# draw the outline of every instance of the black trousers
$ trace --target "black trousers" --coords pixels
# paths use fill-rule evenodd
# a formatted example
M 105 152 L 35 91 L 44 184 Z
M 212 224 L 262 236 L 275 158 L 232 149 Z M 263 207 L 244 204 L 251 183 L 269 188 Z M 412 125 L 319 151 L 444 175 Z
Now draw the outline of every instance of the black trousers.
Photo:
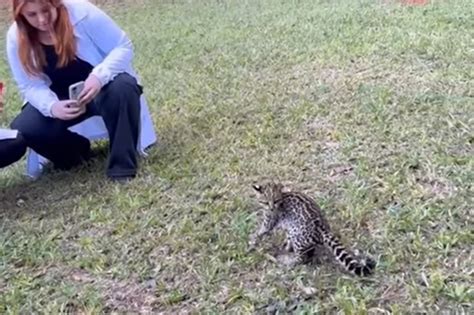
M 25 153 L 27 148 L 26 143 L 20 132 L 17 137 L 13 139 L 0 140 L 0 168 L 2 168 L 12 164 L 22 158 Z
M 90 157 L 90 143 L 88 139 L 76 133 L 69 131 L 68 128 L 92 116 L 99 115 L 103 118 L 109 135 L 109 152 L 107 174 L 111 178 L 135 177 L 137 169 L 137 147 L 140 119 L 140 97 L 142 90 L 133 76 L 123 73 L 116 76 L 113 81 L 104 86 L 92 102 L 88 104 L 86 113 L 75 119 L 67 121 L 44 116 L 30 104 L 26 104 L 22 111 L 12 122 L 11 127 L 20 131 L 25 141 L 26 145 L 53 162 L 55 167 L 62 169 L 69 169 L 79 164 Z

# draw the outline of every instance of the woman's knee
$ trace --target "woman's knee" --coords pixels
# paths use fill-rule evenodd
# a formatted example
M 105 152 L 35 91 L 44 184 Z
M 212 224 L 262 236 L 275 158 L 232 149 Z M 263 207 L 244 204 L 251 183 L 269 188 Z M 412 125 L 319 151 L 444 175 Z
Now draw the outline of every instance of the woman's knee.
M 97 100 L 98 110 L 102 115 L 105 113 L 116 113 L 124 111 L 129 112 L 140 112 L 140 98 L 142 91 L 135 78 L 128 74 L 123 73 L 116 76 L 113 81 L 104 87 Z
M 30 104 L 26 104 L 18 115 L 15 117 L 10 126 L 13 129 L 19 130 L 24 135 L 36 132 L 38 128 L 37 125 L 42 123 L 43 118 L 40 116 L 44 116 L 40 112 L 31 105 Z
M 11 124 L 11 128 L 19 131 L 27 141 L 36 140 L 42 140 L 53 139 L 60 133 L 63 128 L 58 122 L 51 118 L 47 117 L 43 115 L 35 108 L 31 105 L 27 104 L 22 110 L 19 115 L 15 118 Z
M 21 158 L 26 152 L 27 148 L 26 143 L 21 134 L 22 133 L 18 133 L 17 137 L 13 139 L 0 140 L 0 167 L 4 167 L 9 165 L 21 159 Z
M 108 93 L 112 94 L 116 96 L 131 96 L 131 95 L 139 97 L 141 93 L 141 89 L 134 77 L 127 73 L 121 73 L 116 76 L 111 82 L 104 87 L 104 91 Z

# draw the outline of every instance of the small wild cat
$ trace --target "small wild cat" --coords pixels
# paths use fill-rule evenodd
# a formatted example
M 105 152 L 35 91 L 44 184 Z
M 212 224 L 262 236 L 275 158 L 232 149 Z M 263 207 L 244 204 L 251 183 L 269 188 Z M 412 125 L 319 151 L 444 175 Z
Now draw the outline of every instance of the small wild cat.
M 259 202 L 265 206 L 265 210 L 263 220 L 258 230 L 252 235 L 249 243 L 250 247 L 254 248 L 264 235 L 270 232 L 275 228 L 285 230 L 287 235 L 286 246 L 287 251 L 293 249 L 295 255 L 286 263 L 291 266 L 299 264 L 314 253 L 316 245 L 324 244 L 328 248 L 329 248 L 337 260 L 350 272 L 359 276 L 366 276 L 371 274 L 374 270 L 376 265 L 374 260 L 369 258 L 365 260 L 356 258 L 350 253 L 346 249 L 333 234 L 320 208 L 313 199 L 302 193 L 294 192 L 285 192 L 282 185 L 270 182 L 263 185 L 253 185 L 259 196 Z

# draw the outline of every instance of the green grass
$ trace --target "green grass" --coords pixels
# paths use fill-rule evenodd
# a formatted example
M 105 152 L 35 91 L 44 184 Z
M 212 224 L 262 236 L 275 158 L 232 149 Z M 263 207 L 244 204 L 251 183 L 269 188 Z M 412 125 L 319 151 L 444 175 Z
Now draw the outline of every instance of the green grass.
M 139 178 L 127 185 L 113 185 L 104 178 L 105 159 L 68 173 L 50 172 L 34 183 L 23 178 L 24 161 L 1 171 L 0 186 L 0 313 L 56 313 L 63 311 L 98 313 L 112 311 L 182 313 L 288 313 L 399 314 L 452 311 L 471 313 L 473 298 L 473 189 L 474 57 L 473 42 L 474 16 L 470 1 L 437 1 L 427 7 L 406 7 L 374 1 L 286 1 L 268 0 L 244 1 L 120 1 L 121 5 L 106 4 L 105 8 L 127 30 L 136 47 L 135 64 L 141 74 L 161 143 L 142 161 Z M 315 197 L 323 206 L 332 225 L 345 243 L 371 254 L 379 262 L 375 276 L 365 281 L 346 274 L 329 259 L 289 270 L 277 265 L 267 255 L 274 255 L 280 238 L 269 238 L 257 252 L 247 253 L 248 235 L 256 228 L 256 206 L 250 184 L 270 176 Z M 9 74 L 5 59 L 0 60 L 0 78 L 7 80 L 7 105 L 0 122 L 4 127 L 18 112 L 21 103 Z

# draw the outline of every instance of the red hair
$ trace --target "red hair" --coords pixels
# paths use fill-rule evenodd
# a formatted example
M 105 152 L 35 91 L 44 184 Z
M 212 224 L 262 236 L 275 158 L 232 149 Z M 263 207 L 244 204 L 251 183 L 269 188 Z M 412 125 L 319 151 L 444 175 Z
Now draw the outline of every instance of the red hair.
M 13 0 L 13 16 L 18 28 L 19 56 L 21 62 L 27 73 L 34 75 L 39 75 L 46 64 L 46 58 L 39 39 L 38 32 L 34 27 L 30 25 L 21 13 L 22 10 L 26 3 L 35 0 Z M 42 0 L 43 3 L 51 6 L 57 10 L 57 18 L 53 26 L 54 34 L 53 34 L 55 50 L 58 56 L 58 62 L 57 66 L 64 67 L 70 62 L 75 59 L 76 51 L 76 41 L 74 37 L 73 28 L 66 8 L 61 0 Z

